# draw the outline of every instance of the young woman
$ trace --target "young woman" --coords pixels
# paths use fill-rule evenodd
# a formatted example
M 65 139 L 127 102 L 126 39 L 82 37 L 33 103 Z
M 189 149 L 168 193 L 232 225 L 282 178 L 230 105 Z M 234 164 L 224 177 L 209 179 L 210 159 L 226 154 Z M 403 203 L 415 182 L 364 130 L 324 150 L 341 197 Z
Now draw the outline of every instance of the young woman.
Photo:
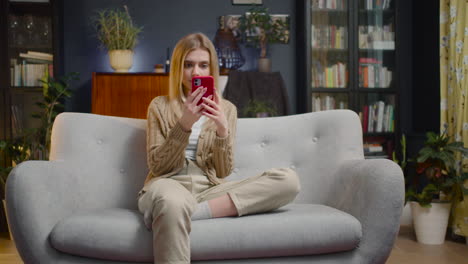
M 300 189 L 298 177 L 294 171 L 284 168 L 272 169 L 256 176 L 239 181 L 226 181 L 222 179 L 230 174 L 234 166 L 233 147 L 236 130 L 237 114 L 236 106 L 222 98 L 218 88 L 212 97 L 201 98 L 207 88 L 201 87 L 191 94 L 191 79 L 195 76 L 213 76 L 216 86 L 219 73 L 216 51 L 211 41 L 200 32 L 184 36 L 176 45 L 172 56 L 169 83 L 169 95 L 154 98 L 148 107 L 147 148 L 149 172 L 138 198 L 138 208 L 143 213 L 145 225 L 153 232 L 153 244 L 154 260 L 156 264 L 177 263 L 190 263 L 190 245 L 189 236 L 192 220 L 231 216 L 237 216 L 270 211 L 285 205 L 294 200 Z

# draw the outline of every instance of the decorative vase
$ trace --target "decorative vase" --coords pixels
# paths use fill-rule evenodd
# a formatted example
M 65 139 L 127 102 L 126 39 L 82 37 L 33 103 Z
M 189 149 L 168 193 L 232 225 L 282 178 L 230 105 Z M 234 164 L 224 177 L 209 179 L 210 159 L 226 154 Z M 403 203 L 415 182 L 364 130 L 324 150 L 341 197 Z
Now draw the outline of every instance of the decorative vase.
M 4 199 L 2 199 L 4 209 L 5 215 L 7 221 L 7 225 L 9 233 L 9 236 L 10 240 L 13 240 L 11 233 L 10 227 L 9 224 L 7 215 L 6 200 Z
M 109 58 L 111 67 L 116 71 L 114 72 L 128 72 L 131 67 L 132 67 L 133 61 L 133 51 L 131 50 L 113 50 L 109 51 Z
M 258 68 L 259 72 L 271 72 L 271 59 L 267 58 L 259 58 L 258 61 Z
M 448 224 L 449 215 L 451 207 L 451 203 L 448 202 L 444 203 L 432 203 L 430 208 L 421 207 L 417 202 L 411 201 L 411 208 L 413 220 L 413 225 L 415 230 L 417 241 L 422 244 L 439 245 L 444 243 L 445 239 L 446 232 Z

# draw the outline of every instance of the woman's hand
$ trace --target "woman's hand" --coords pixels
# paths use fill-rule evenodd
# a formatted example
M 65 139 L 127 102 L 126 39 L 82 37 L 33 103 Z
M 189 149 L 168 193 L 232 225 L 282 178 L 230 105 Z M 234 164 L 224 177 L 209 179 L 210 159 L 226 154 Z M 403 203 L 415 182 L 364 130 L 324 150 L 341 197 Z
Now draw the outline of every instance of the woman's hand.
M 200 87 L 192 94 L 189 90 L 189 94 L 184 103 L 184 111 L 182 116 L 179 122 L 182 126 L 185 131 L 190 131 L 194 123 L 198 121 L 202 114 L 203 108 L 202 104 L 197 106 L 197 104 L 200 100 L 208 88 Z
M 219 95 L 214 91 L 214 101 L 212 95 L 207 98 L 202 98 L 203 102 L 201 105 L 203 108 L 202 115 L 206 116 L 215 122 L 217 129 L 217 135 L 223 138 L 227 136 L 229 131 L 228 130 L 228 123 L 221 105 Z

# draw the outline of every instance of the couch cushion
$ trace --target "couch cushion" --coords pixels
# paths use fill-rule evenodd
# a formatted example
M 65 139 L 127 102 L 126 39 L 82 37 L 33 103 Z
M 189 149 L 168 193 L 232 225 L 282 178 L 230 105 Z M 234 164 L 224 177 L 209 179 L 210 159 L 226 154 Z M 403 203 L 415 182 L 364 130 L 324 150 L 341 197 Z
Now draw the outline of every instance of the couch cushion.
M 320 254 L 352 250 L 357 246 L 362 235 L 361 226 L 358 220 L 352 216 L 336 209 L 322 205 L 306 204 L 292 204 L 270 213 L 231 218 L 222 218 L 194 221 L 192 225 L 192 231 L 190 235 L 192 256 L 192 260 L 223 259 L 232 259 L 262 257 L 304 255 Z M 81 212 L 71 216 L 57 223 L 51 233 L 50 240 L 53 247 L 60 251 L 71 254 L 96 258 L 125 261 L 153 261 L 152 244 L 152 233 L 144 227 L 142 216 L 139 212 L 125 209 L 107 209 L 98 211 Z

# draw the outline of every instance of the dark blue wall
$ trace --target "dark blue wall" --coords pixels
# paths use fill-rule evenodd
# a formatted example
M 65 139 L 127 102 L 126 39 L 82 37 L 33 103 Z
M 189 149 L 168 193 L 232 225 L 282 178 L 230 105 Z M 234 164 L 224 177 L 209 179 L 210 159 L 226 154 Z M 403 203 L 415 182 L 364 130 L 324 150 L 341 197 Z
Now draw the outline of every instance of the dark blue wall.
M 93 29 L 90 23 L 90 18 L 96 10 L 109 7 L 120 7 L 124 4 L 128 6 L 130 12 L 136 24 L 144 27 L 142 35 L 135 50 L 134 64 L 130 72 L 152 72 L 155 64 L 164 63 L 168 46 L 172 48 L 181 37 L 192 32 L 203 32 L 213 40 L 218 26 L 218 16 L 232 14 L 242 14 L 250 7 L 242 5 L 232 5 L 231 0 L 126 0 L 64 0 L 63 7 L 63 56 L 64 72 L 70 72 L 75 71 L 80 73 L 80 80 L 73 84 L 74 96 L 66 103 L 67 111 L 90 112 L 91 108 L 91 72 L 112 72 L 108 59 L 107 51 L 98 48 L 99 44 L 94 35 Z M 270 45 L 269 56 L 272 60 L 272 70 L 281 72 L 286 84 L 293 114 L 296 108 L 295 89 L 295 24 L 295 7 L 294 0 L 263 0 L 263 6 L 269 8 L 271 14 L 289 14 L 291 18 L 291 35 L 289 44 L 276 44 Z M 241 70 L 255 70 L 258 53 L 256 49 L 242 46 L 243 54 L 247 61 Z

